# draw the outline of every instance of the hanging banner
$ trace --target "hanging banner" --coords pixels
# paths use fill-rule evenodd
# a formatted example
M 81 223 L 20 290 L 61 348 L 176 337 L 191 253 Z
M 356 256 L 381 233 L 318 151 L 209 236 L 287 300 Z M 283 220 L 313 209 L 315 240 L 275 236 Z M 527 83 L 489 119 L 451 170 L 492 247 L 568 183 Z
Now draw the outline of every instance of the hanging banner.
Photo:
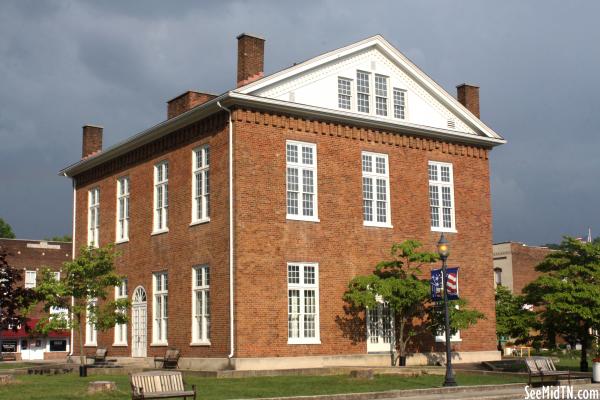
M 433 269 L 431 272 L 431 278 L 430 282 L 431 292 L 431 297 L 433 301 L 443 301 L 443 276 L 442 269 Z M 448 300 L 455 300 L 459 299 L 458 270 L 460 269 L 457 267 L 453 267 L 451 268 L 447 268 L 448 277 L 447 284 L 447 288 Z

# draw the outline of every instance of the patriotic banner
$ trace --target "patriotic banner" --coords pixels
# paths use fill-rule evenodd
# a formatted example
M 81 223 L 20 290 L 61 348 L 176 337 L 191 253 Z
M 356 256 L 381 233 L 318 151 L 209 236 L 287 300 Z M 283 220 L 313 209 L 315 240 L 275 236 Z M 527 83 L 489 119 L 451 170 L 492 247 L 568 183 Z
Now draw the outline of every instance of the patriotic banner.
M 432 269 L 431 272 L 431 278 L 430 282 L 431 292 L 431 296 L 433 301 L 443 301 L 443 276 L 442 269 Z M 448 277 L 447 286 L 448 300 L 455 300 L 459 299 L 458 282 L 458 267 L 453 267 L 451 268 L 447 268 Z

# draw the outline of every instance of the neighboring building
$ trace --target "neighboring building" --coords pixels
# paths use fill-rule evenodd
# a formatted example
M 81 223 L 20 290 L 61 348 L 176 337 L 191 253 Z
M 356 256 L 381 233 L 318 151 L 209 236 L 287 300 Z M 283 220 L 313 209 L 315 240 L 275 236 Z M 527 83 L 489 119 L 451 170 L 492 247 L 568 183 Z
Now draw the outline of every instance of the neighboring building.
M 390 245 L 413 237 L 433 251 L 442 231 L 453 245 L 449 263 L 461 267 L 461 295 L 488 317 L 472 329 L 460 333 L 453 344 L 461 362 L 497 358 L 494 315 L 494 287 L 488 276 L 493 264 L 488 152 L 506 141 L 479 120 L 479 88 L 468 85 L 458 86 L 458 102 L 379 35 L 375 36 L 263 77 L 264 39 L 245 34 L 238 36 L 237 88 L 218 96 L 189 91 L 169 101 L 167 120 L 103 151 L 101 127 L 86 125 L 83 129 L 83 158 L 60 173 L 73 179 L 75 203 L 75 245 L 103 246 L 114 241 L 121 255 L 116 269 L 128 279 L 114 294 L 132 299 L 131 323 L 101 334 L 89 326 L 84 341 L 90 352 L 97 346 L 107 346 L 112 357 L 149 357 L 163 354 L 168 346 L 181 349 L 183 367 L 254 369 L 357 364 L 388 365 L 390 324 L 384 304 L 357 326 L 346 319 L 342 297 L 349 281 L 358 274 L 371 274 L 377 262 L 389 257 Z M 408 363 L 424 362 L 444 351 L 440 342 L 423 335 Z
M 546 247 L 536 246 L 529 246 L 525 244 L 517 242 L 504 242 L 493 245 L 493 259 L 494 285 L 496 286 L 500 284 L 508 288 L 513 294 L 521 294 L 524 287 L 535 279 L 542 274 L 534 269 L 552 250 Z
M 23 279 L 19 284 L 32 288 L 36 287 L 43 268 L 47 267 L 54 271 L 56 277 L 60 279 L 61 269 L 64 262 L 72 260 L 72 244 L 68 242 L 45 241 L 18 239 L 0 239 L 0 245 L 8 254 L 7 261 L 10 266 L 16 269 L 21 269 Z M 0 331 L 0 352 L 17 352 L 17 359 L 30 360 L 55 359 L 64 359 L 70 350 L 70 331 L 63 331 L 51 332 L 45 336 L 34 335 L 31 331 L 22 326 L 16 331 Z M 27 324 L 32 330 L 41 317 L 45 316 L 41 304 L 38 304 L 28 316 L 30 318 Z

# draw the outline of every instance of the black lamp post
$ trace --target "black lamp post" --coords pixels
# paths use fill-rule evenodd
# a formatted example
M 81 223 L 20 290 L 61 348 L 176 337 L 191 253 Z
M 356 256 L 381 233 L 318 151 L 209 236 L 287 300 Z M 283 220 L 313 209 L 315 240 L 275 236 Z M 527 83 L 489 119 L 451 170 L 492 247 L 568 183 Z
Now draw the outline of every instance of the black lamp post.
M 447 281 L 447 268 L 446 261 L 449 255 L 449 243 L 446 239 L 443 232 L 437 245 L 438 253 L 442 261 L 443 287 L 443 296 L 445 316 L 445 333 L 446 355 L 446 372 L 443 386 L 457 386 L 452 367 L 451 350 L 450 320 L 448 304 Z

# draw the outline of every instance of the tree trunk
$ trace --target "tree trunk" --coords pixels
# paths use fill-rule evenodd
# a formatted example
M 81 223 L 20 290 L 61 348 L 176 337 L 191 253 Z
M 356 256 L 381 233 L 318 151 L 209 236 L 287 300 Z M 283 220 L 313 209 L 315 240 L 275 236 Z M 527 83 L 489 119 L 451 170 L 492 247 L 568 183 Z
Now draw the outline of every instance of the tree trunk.
M 404 341 L 404 331 L 405 323 L 404 318 L 400 318 L 399 327 L 398 341 L 399 355 L 398 353 L 399 359 L 402 359 L 402 357 L 405 357 L 405 349 L 406 345 Z
M 587 351 L 589 340 L 589 329 L 587 325 L 588 324 L 586 324 L 583 329 L 581 354 L 580 369 L 581 372 L 588 372 Z
M 79 336 L 80 357 L 80 365 L 83 366 L 85 365 L 84 344 L 83 337 L 83 333 L 82 331 L 83 329 L 81 321 L 81 314 L 77 314 L 76 316 L 78 328 Z

